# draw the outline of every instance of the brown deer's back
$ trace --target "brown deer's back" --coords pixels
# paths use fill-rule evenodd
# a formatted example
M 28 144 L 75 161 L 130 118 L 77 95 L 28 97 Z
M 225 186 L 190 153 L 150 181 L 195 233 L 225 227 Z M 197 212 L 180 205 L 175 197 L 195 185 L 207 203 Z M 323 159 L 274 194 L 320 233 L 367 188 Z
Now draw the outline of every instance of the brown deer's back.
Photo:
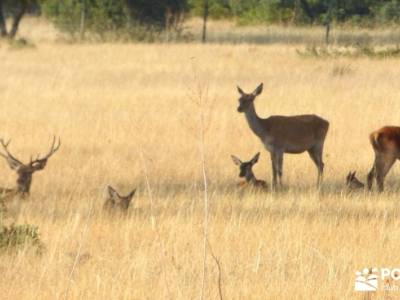
M 399 152 L 400 148 L 400 127 L 392 126 L 385 126 L 371 133 L 369 138 L 372 145 L 375 151 L 391 151 Z

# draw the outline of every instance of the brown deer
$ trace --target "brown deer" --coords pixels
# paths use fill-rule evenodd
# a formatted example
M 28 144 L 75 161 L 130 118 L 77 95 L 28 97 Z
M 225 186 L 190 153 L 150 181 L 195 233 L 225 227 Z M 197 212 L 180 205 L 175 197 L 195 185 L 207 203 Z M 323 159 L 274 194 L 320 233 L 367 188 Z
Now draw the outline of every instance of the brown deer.
M 103 209 L 108 212 L 117 212 L 115 211 L 124 212 L 122 213 L 127 212 L 128 209 L 132 199 L 136 191 L 136 189 L 132 190 L 129 194 L 125 196 L 121 196 L 115 189 L 110 186 L 107 186 L 107 191 L 108 191 L 107 195 L 106 200 L 103 206 Z
M 322 158 L 324 143 L 329 127 L 329 122 L 316 115 L 278 116 L 271 116 L 265 119 L 258 116 L 255 110 L 254 101 L 258 95 L 262 94 L 263 86 L 262 82 L 252 93 L 248 94 L 243 91 L 240 87 L 237 87 L 240 94 L 238 112 L 243 112 L 250 128 L 253 132 L 261 141 L 270 153 L 272 165 L 273 179 L 273 186 L 275 189 L 279 177 L 279 184 L 281 185 L 283 158 L 284 153 L 298 154 L 307 151 L 318 170 L 318 177 L 317 186 L 321 184 L 322 180 L 324 165 Z
M 363 183 L 356 177 L 356 173 L 355 171 L 353 172 L 349 172 L 346 178 L 346 186 L 349 191 L 352 191 L 362 189 L 365 187 L 364 183 Z
M 44 169 L 48 160 L 59 148 L 61 144 L 60 138 L 56 146 L 56 138 L 54 137 L 51 147 L 48 153 L 43 157 L 38 156 L 34 161 L 31 157 L 30 163 L 25 164 L 16 158 L 9 152 L 8 148 L 10 141 L 6 142 L 2 139 L 0 139 L 0 143 L 6 153 L 0 152 L 0 156 L 4 157 L 12 170 L 16 171 L 17 175 L 16 187 L 12 188 L 4 188 L 0 187 L 0 202 L 2 210 L 16 217 L 19 213 L 21 201 L 29 196 L 33 173 Z
M 255 176 L 252 170 L 253 165 L 257 163 L 260 155 L 260 153 L 257 153 L 251 160 L 246 162 L 242 162 L 239 158 L 233 155 L 231 155 L 231 157 L 234 163 L 235 164 L 240 167 L 240 171 L 239 176 L 241 178 L 246 178 L 244 179 L 246 180 L 238 185 L 243 186 L 246 184 L 256 187 L 259 187 L 266 188 L 266 182 L 263 180 L 258 180 Z
M 375 158 L 374 163 L 371 170 L 368 175 L 367 180 L 367 185 L 369 190 L 371 190 L 373 184 L 373 180 L 375 179 L 379 190 L 381 193 L 384 189 L 384 181 L 385 177 L 397 159 L 400 159 L 400 127 L 390 126 L 385 126 L 376 131 L 372 132 L 369 137 L 372 146 L 375 153 Z

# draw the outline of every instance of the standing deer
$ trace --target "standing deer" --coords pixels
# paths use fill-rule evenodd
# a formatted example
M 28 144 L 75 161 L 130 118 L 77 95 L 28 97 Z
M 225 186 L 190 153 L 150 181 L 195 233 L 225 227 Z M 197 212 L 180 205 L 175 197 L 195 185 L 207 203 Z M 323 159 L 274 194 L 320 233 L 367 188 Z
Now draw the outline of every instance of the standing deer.
M 127 212 L 128 209 L 131 201 L 136 191 L 136 189 L 132 190 L 127 196 L 121 196 L 115 189 L 110 186 L 107 186 L 107 190 L 108 192 L 105 203 L 104 202 L 103 209 L 106 211 L 110 212 L 114 212 L 119 209 L 119 212 Z
M 375 179 L 379 190 L 381 193 L 384 189 L 384 181 L 385 177 L 393 165 L 396 159 L 400 159 L 400 127 L 390 126 L 385 126 L 376 131 L 372 132 L 369 137 L 372 146 L 375 153 L 375 158 L 374 163 L 371 170 L 368 175 L 367 180 L 368 189 L 371 190 L 373 184 L 373 180 Z
M 41 158 L 39 156 L 34 160 L 31 159 L 29 163 L 25 164 L 16 158 L 9 152 L 8 148 L 10 141 L 6 142 L 2 139 L 0 139 L 0 143 L 6 154 L 0 152 L 0 156 L 4 157 L 12 170 L 16 171 L 17 175 L 16 187 L 12 188 L 4 188 L 0 187 L 0 201 L 2 209 L 15 217 L 19 214 L 19 211 L 22 200 L 28 198 L 32 181 L 32 176 L 34 172 L 44 169 L 47 163 L 47 160 L 60 148 L 61 143 L 59 138 L 57 146 L 56 144 L 56 138 L 54 137 L 51 147 L 47 155 Z
M 267 183 L 263 180 L 258 180 L 255 176 L 252 170 L 253 165 L 257 163 L 260 155 L 260 153 L 257 153 L 251 160 L 246 162 L 242 162 L 239 158 L 233 155 L 231 155 L 231 157 L 234 163 L 235 164 L 240 167 L 240 170 L 239 177 L 244 178 L 245 178 L 245 182 L 244 183 L 255 187 L 261 187 L 265 188 Z M 243 183 L 242 183 L 239 185 L 243 185 Z
M 329 122 L 316 115 L 278 116 L 271 116 L 265 119 L 259 117 L 255 110 L 254 101 L 258 95 L 262 93 L 263 87 L 262 82 L 251 94 L 247 94 L 239 87 L 237 87 L 240 94 L 238 112 L 244 113 L 249 126 L 252 131 L 261 141 L 270 153 L 272 165 L 273 177 L 273 188 L 277 186 L 278 177 L 280 186 L 281 184 L 283 157 L 284 153 L 298 154 L 307 151 L 318 170 L 318 176 L 317 187 L 321 184 L 322 180 L 324 165 L 322 158 L 324 143 L 329 127 Z

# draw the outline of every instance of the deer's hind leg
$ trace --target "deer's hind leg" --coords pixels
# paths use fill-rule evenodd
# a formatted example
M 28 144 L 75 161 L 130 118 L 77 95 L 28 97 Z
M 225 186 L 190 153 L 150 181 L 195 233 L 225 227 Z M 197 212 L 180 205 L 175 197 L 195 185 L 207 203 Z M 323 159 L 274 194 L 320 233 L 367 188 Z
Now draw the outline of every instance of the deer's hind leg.
M 279 186 L 282 187 L 282 183 L 283 165 L 283 157 L 284 153 L 283 152 L 279 152 L 277 155 L 277 171 Z
M 317 167 L 318 171 L 317 187 L 319 187 L 321 185 L 323 177 L 324 164 L 322 159 L 323 151 L 323 143 L 319 143 L 308 150 L 310 157 Z
M 275 161 L 275 157 L 273 152 L 270 153 L 270 154 L 272 170 L 272 188 L 275 189 L 277 185 L 277 173 Z
M 376 160 L 377 162 L 376 157 L 373 164 L 373 165 L 369 173 L 368 172 L 367 181 L 368 190 L 371 190 L 372 188 L 374 178 L 376 181 Z
M 384 189 L 384 179 L 396 160 L 397 157 L 395 155 L 387 154 L 388 155 L 383 155 L 376 158 L 375 166 L 376 178 L 378 189 L 381 193 Z

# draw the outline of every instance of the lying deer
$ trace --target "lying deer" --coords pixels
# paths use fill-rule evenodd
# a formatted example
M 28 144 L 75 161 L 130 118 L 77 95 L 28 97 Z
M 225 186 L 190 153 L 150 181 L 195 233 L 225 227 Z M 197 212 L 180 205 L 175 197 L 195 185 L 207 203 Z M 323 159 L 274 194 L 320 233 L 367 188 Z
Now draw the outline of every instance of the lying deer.
M 260 155 L 260 153 L 257 153 L 251 160 L 246 162 L 242 162 L 239 158 L 233 155 L 231 155 L 231 157 L 234 163 L 240 167 L 240 170 L 239 177 L 244 178 L 246 178 L 244 182 L 239 183 L 240 186 L 248 185 L 256 187 L 261 187 L 265 188 L 267 187 L 266 182 L 262 180 L 258 180 L 255 176 L 252 170 L 253 165 L 257 163 Z
M 361 181 L 357 179 L 355 170 L 354 172 L 349 172 L 346 178 L 346 186 L 349 191 L 360 190 L 358 189 L 363 189 L 365 185 Z
M 107 191 L 108 191 L 107 195 L 106 200 L 103 206 L 103 209 L 108 212 L 117 212 L 115 211 L 123 212 L 127 212 L 128 209 L 132 199 L 136 191 L 136 189 L 132 190 L 127 196 L 121 196 L 115 189 L 110 186 L 107 186 Z
M 0 156 L 4 157 L 12 170 L 16 171 L 17 175 L 16 187 L 12 188 L 4 188 L 0 187 L 0 204 L 3 211 L 13 216 L 14 218 L 18 216 L 22 200 L 27 198 L 29 196 L 33 173 L 44 169 L 47 163 L 47 161 L 59 148 L 61 144 L 60 138 L 56 146 L 56 138 L 54 137 L 51 147 L 47 155 L 41 158 L 39 156 L 34 160 L 31 159 L 29 163 L 25 164 L 16 158 L 9 152 L 8 148 L 10 141 L 6 142 L 2 139 L 0 139 L 0 143 L 6 154 L 0 152 Z

